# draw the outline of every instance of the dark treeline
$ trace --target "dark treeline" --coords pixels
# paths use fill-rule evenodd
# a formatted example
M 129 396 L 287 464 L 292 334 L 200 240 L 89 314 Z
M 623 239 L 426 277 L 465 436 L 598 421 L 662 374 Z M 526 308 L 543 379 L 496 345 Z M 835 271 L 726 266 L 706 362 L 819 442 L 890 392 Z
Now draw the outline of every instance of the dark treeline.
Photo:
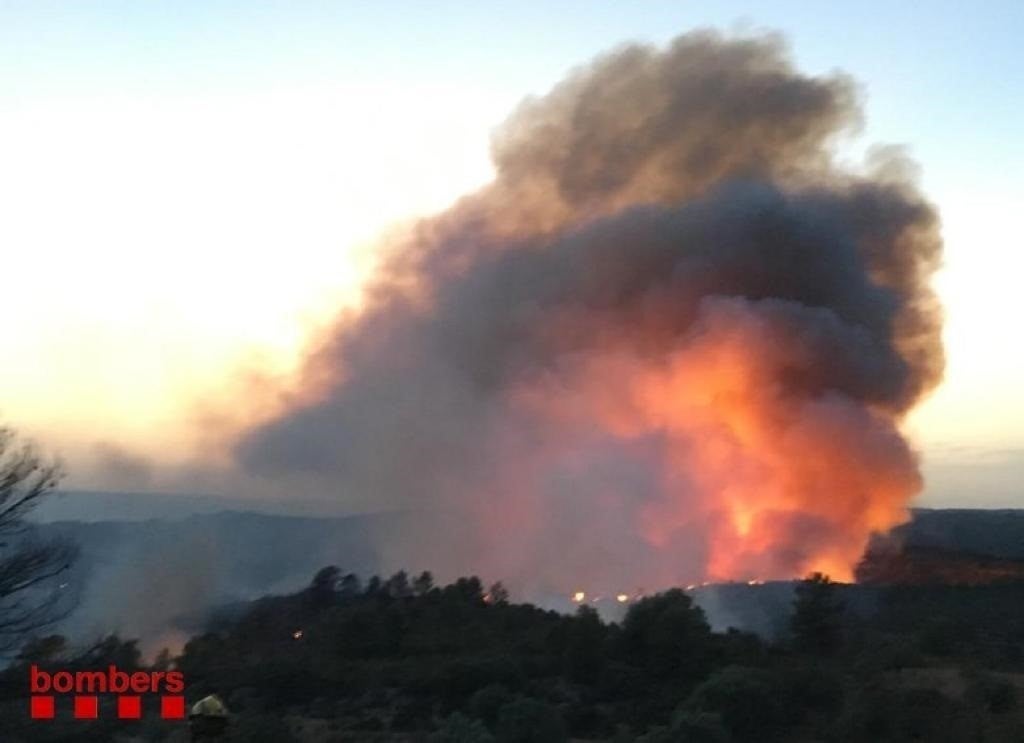
M 847 605 L 863 601 L 863 587 L 837 585 L 818 575 L 797 584 L 786 633 L 771 641 L 741 631 L 714 632 L 688 592 L 671 590 L 632 602 L 622 622 L 608 623 L 587 605 L 572 616 L 512 602 L 500 583 L 488 588 L 475 576 L 437 587 L 429 573 L 365 580 L 328 566 L 297 594 L 264 598 L 222 613 L 204 634 L 191 638 L 178 658 L 163 653 L 154 667 L 175 666 L 185 673 L 189 702 L 213 692 L 223 697 L 232 712 L 229 740 L 282 743 L 376 740 L 449 742 L 664 741 L 738 742 L 743 741 L 1024 741 L 1024 586 L 874 588 L 872 612 L 852 611 Z M 186 740 L 183 726 L 152 719 L 130 724 L 115 721 L 30 723 L 24 713 L 28 664 L 58 668 L 143 667 L 135 643 L 110 637 L 83 651 L 72 651 L 60 636 L 33 639 L 0 678 L 0 713 L 6 722 L 4 741 Z

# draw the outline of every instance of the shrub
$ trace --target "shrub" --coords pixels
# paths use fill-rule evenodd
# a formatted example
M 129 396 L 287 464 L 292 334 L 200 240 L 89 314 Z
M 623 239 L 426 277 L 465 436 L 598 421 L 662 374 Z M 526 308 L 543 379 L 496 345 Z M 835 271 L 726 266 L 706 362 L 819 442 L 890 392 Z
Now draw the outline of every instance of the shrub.
M 729 666 L 719 671 L 696 688 L 677 716 L 682 721 L 682 715 L 697 713 L 710 713 L 719 715 L 722 723 L 732 736 L 739 740 L 773 740 L 778 738 L 788 722 L 790 717 L 782 699 L 781 684 L 766 670 L 737 666 Z
M 494 739 L 482 722 L 468 718 L 460 713 L 456 712 L 447 718 L 439 729 L 428 737 L 429 743 L 492 743 Z
M 504 705 L 499 712 L 497 727 L 497 740 L 501 743 L 562 743 L 568 739 L 564 724 L 558 711 L 552 706 L 531 698 L 520 698 Z

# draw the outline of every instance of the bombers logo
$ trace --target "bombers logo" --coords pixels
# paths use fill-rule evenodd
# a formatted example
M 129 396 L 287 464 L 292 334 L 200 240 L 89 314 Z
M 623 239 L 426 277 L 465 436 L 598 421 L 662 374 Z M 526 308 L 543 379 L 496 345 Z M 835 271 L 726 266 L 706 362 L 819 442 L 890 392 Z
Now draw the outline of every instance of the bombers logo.
M 143 710 L 143 695 L 160 695 L 160 716 L 165 719 L 181 719 L 185 718 L 184 677 L 180 671 L 143 671 L 125 672 L 112 665 L 105 670 L 45 671 L 32 664 L 29 669 L 30 715 L 32 719 L 52 719 L 56 716 L 57 698 L 71 696 L 74 719 L 95 719 L 99 718 L 100 694 L 116 698 L 116 716 L 121 719 L 141 719 Z

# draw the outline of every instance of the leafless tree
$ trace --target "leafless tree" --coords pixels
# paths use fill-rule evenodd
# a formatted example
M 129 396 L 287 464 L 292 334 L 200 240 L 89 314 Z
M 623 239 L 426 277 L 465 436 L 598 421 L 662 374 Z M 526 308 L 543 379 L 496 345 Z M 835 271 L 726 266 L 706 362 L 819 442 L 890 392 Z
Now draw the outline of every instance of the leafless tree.
M 59 464 L 46 462 L 32 445 L 21 441 L 10 428 L 0 428 L 0 652 L 15 647 L 29 634 L 62 619 L 75 606 L 70 591 L 63 590 L 67 585 L 60 578 L 69 571 L 77 555 L 77 547 L 65 541 L 46 541 L 39 539 L 26 517 L 43 499 L 52 494 L 62 474 Z

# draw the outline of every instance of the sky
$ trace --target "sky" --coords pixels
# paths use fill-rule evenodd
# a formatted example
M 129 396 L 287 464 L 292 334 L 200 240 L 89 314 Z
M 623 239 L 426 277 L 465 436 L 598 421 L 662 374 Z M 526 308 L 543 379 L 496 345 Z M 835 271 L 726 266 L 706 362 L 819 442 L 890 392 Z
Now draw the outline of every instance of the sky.
M 115 487 L 89 469 L 98 453 L 116 448 L 168 463 L 186 459 L 202 403 L 222 397 L 252 365 L 285 374 L 297 364 L 305 339 L 341 305 L 358 303 L 358 286 L 372 268 L 379 236 L 488 182 L 490 132 L 525 96 L 542 94 L 574 67 L 627 40 L 664 43 L 681 32 L 707 26 L 739 31 L 776 30 L 787 36 L 798 68 L 813 74 L 842 69 L 860 82 L 866 125 L 841 156 L 858 160 L 873 143 L 903 144 L 921 166 L 921 182 L 941 211 L 947 259 L 935 282 L 947 310 L 945 383 L 907 422 L 907 431 L 922 453 L 927 485 L 921 505 L 1024 506 L 1024 345 L 1018 341 L 1024 254 L 1014 212 L 1024 200 L 1024 52 L 1019 51 L 1024 6 L 1016 2 L 841 3 L 783 2 L 433 2 L 0 2 L 0 253 L 7 311 L 0 353 L 0 418 L 66 457 L 71 485 Z

